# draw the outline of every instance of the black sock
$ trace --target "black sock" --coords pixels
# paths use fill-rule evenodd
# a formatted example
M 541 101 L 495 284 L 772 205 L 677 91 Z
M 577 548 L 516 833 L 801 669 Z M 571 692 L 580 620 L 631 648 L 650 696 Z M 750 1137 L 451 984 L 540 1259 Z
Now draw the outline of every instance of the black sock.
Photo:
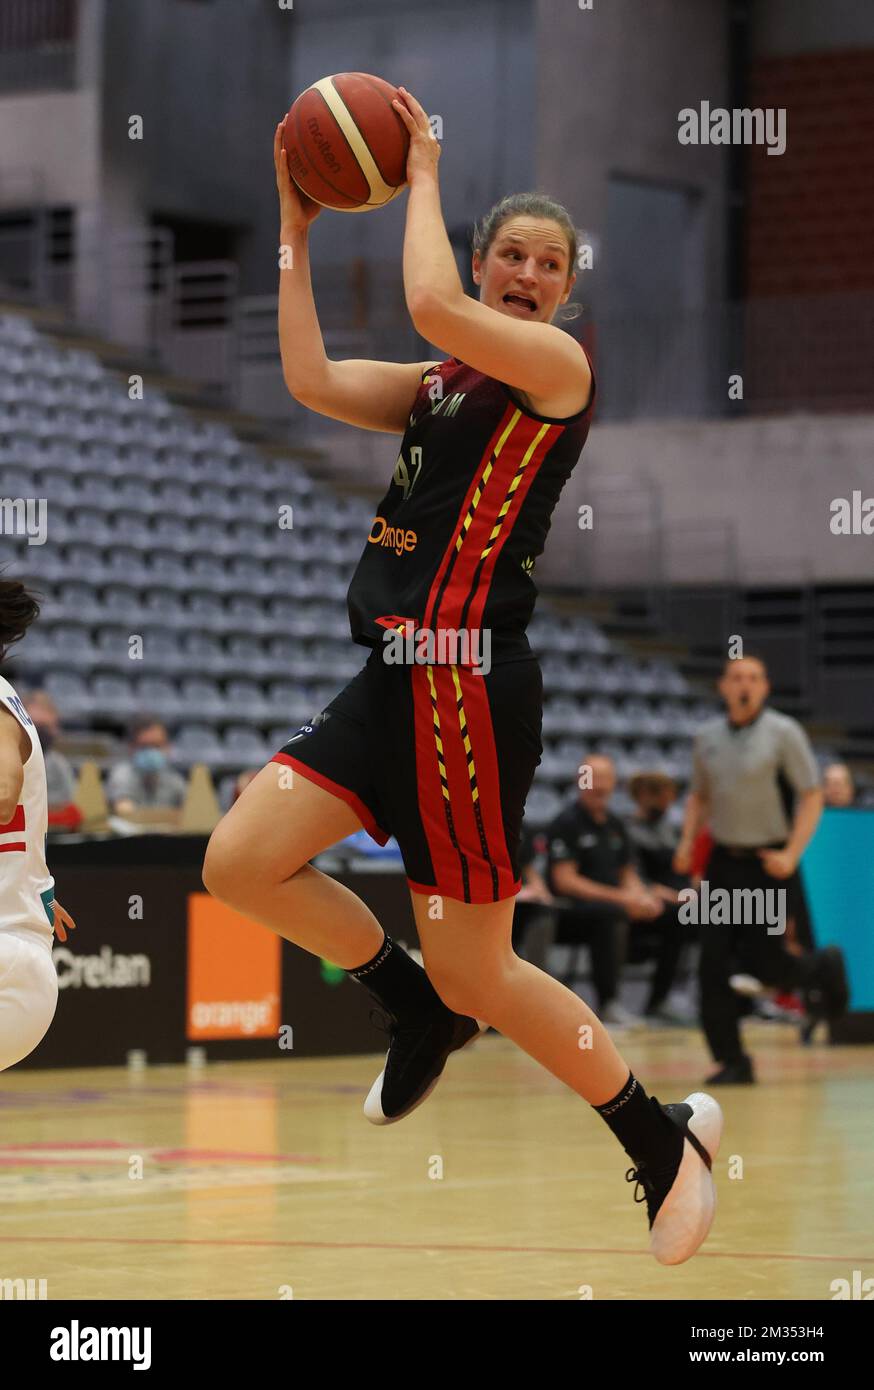
M 629 1072 L 628 1080 L 618 1094 L 611 1100 L 593 1108 L 600 1114 L 636 1165 L 642 1162 L 653 1168 L 666 1168 L 681 1158 L 683 1147 L 683 1135 L 677 1127 L 661 1110 L 654 1098 L 650 1098 L 640 1082 Z
M 396 1019 L 414 1019 L 446 1009 L 424 970 L 403 949 L 386 934 L 382 946 L 372 959 L 356 969 L 347 971 L 350 977 L 362 983 L 375 1000 Z

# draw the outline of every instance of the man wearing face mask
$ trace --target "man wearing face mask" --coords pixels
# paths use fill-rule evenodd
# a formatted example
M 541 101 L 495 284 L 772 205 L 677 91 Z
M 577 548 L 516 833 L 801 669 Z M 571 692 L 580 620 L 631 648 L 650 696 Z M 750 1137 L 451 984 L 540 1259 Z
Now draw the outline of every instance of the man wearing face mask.
M 131 731 L 131 758 L 118 764 L 109 773 L 106 789 L 106 796 L 115 814 L 124 817 L 141 810 L 167 809 L 175 810 L 182 806 L 186 790 L 185 779 L 171 767 L 169 759 L 169 739 L 165 726 L 155 719 L 143 718 L 136 722 Z
M 731 921 L 718 917 L 699 924 L 701 1021 L 713 1057 L 721 1066 L 708 1084 L 751 1084 L 754 1080 L 752 1061 L 743 1050 L 738 1024 L 740 1005 L 737 980 L 790 991 L 799 988 L 829 1017 L 845 1008 L 845 983 L 840 953 L 833 947 L 800 956 L 788 952 L 778 913 L 751 920 L 751 893 L 760 889 L 759 902 L 781 905 L 783 925 L 794 908 L 793 895 L 800 891 L 796 871 L 803 852 L 815 830 L 824 804 L 819 772 L 808 738 L 797 720 L 765 707 L 770 690 L 765 663 L 755 656 L 727 660 L 718 687 L 727 712 L 705 723 L 695 737 L 693 773 L 682 835 L 673 863 L 677 873 L 689 873 L 695 834 L 707 823 L 715 844 L 701 884 L 711 896 L 721 889 L 729 895 Z
M 60 732 L 60 719 L 56 705 L 46 691 L 36 690 L 24 699 L 25 707 L 36 728 L 44 756 L 47 787 L 49 832 L 56 830 L 77 830 L 82 820 L 82 814 L 75 802 L 75 776 L 69 761 L 56 747 Z

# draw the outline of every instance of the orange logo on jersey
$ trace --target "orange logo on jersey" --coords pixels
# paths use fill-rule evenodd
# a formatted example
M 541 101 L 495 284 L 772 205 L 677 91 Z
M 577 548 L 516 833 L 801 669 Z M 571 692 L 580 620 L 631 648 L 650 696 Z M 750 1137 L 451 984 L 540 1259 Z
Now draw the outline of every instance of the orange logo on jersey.
M 368 538 L 369 542 L 393 549 L 399 556 L 405 552 L 411 552 L 417 544 L 417 533 L 413 530 L 400 527 L 389 526 L 384 517 L 376 516 L 373 521 L 370 534 Z

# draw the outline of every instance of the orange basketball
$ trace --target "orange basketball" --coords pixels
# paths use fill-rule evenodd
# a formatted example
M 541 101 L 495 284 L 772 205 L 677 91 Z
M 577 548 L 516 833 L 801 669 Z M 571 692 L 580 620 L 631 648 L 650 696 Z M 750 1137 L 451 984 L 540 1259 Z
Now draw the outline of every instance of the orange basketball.
M 286 120 L 284 140 L 291 177 L 305 194 L 323 206 L 344 212 L 363 212 L 382 207 L 396 197 L 406 182 L 406 162 L 410 139 L 404 123 L 391 104 L 398 91 L 392 84 L 370 74 L 353 72 L 323 78 L 304 91 L 294 102 Z

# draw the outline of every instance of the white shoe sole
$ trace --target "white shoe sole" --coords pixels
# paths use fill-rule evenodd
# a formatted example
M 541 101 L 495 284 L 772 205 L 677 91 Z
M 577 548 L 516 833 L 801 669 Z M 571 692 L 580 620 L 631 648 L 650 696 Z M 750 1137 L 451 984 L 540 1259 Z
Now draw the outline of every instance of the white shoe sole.
M 762 997 L 769 992 L 760 980 L 750 975 L 738 973 L 729 977 L 729 986 L 737 993 L 750 998 Z
M 389 1125 L 405 1118 L 427 1100 L 440 1080 L 443 1073 L 436 1077 L 419 1099 L 408 1109 L 400 1115 L 389 1117 L 384 1114 L 381 1103 L 382 1085 L 385 1073 L 385 1067 L 373 1084 L 364 1104 L 364 1114 L 371 1123 L 378 1125 Z M 478 1029 L 456 1052 L 463 1050 L 486 1033 L 490 1025 L 477 1019 Z
M 716 1208 L 716 1191 L 711 1172 L 688 1139 L 684 1139 L 683 1154 L 677 1176 L 655 1219 L 651 1232 L 650 1251 L 662 1265 L 676 1265 L 688 1260 L 700 1247 L 711 1228 Z M 686 1097 L 684 1103 L 692 1107 L 693 1113 L 688 1122 L 688 1127 L 713 1161 L 717 1154 L 722 1134 L 723 1118 L 721 1107 L 714 1098 L 704 1092 L 695 1092 Z

